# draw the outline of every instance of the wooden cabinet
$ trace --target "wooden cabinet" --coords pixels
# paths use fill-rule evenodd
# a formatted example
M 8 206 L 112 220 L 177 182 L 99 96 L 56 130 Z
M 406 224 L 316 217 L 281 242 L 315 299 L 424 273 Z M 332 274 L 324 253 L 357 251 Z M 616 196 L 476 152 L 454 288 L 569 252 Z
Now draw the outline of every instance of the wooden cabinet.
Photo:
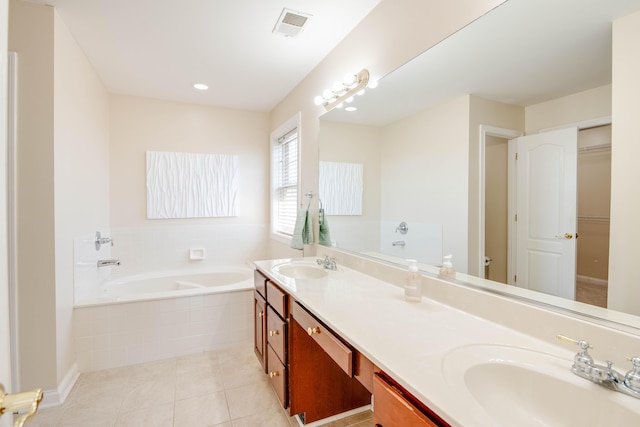
M 255 322 L 254 339 L 254 350 L 260 362 L 269 376 L 270 382 L 284 408 L 288 408 L 288 378 L 287 374 L 288 360 L 288 327 L 287 323 L 288 307 L 288 295 L 272 283 L 256 269 L 254 276 L 255 289 L 254 296 L 254 318 Z
M 291 340 L 289 373 L 290 395 L 290 414 L 303 414 L 305 423 L 309 423 L 360 407 L 368 405 L 371 399 L 371 394 L 354 376 L 354 358 L 355 350 L 300 304 L 292 301 L 291 326 L 290 330 Z
M 379 373 L 375 373 L 373 380 L 374 410 L 374 422 L 376 427 L 449 427 L 449 425 L 441 419 L 432 411 L 387 377 Z
M 267 343 L 266 338 L 266 313 L 266 288 L 267 278 L 255 269 L 254 274 L 254 284 L 255 288 L 254 295 L 254 351 L 263 368 L 266 373 L 267 367 L 266 359 L 267 357 L 266 347 Z
M 266 359 L 267 355 L 265 351 L 266 349 L 266 302 L 258 292 L 254 292 L 254 351 L 266 373 Z

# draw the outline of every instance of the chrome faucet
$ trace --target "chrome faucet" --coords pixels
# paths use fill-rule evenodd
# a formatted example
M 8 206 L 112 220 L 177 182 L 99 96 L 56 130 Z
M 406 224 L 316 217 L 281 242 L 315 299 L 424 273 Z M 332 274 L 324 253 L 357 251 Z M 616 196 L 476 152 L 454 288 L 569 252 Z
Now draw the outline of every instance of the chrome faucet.
M 115 266 L 119 266 L 120 264 L 120 260 L 116 260 L 110 259 L 112 260 L 98 260 L 97 263 L 97 267 Z
M 328 255 L 326 255 L 324 260 L 318 259 L 316 261 L 318 265 L 323 265 L 325 269 L 332 270 L 337 270 L 336 259 L 335 257 L 331 257 Z
M 607 388 L 640 399 L 640 357 L 629 357 L 626 359 L 632 362 L 633 368 L 627 372 L 624 376 L 612 368 L 613 362 L 607 361 L 606 366 L 595 364 L 592 358 L 588 352 L 588 348 L 593 348 L 589 343 L 583 340 L 575 340 L 562 335 L 557 335 L 558 340 L 577 344 L 580 350 L 574 357 L 574 362 L 571 368 L 573 373 L 583 378 Z

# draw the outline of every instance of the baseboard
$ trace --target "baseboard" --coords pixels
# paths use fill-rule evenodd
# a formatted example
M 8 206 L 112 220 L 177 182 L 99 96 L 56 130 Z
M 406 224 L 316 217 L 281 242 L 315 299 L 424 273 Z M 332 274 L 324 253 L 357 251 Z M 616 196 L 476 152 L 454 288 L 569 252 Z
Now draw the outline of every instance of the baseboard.
M 57 389 L 47 390 L 43 391 L 43 399 L 39 406 L 42 408 L 53 407 L 62 405 L 70 393 L 79 377 L 80 373 L 78 369 L 77 363 L 74 363 L 62 380 Z
M 582 282 L 595 285 L 604 286 L 608 286 L 608 280 L 604 279 L 595 278 L 587 276 L 577 275 L 576 280 Z

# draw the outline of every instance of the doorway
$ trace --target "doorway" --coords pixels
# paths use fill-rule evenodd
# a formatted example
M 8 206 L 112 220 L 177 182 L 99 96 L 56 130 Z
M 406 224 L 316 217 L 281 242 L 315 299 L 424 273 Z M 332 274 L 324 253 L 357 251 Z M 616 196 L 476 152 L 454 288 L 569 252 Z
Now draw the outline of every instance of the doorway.
M 578 132 L 576 223 L 576 251 L 575 300 L 597 306 L 606 307 L 607 299 L 610 187 L 611 165 L 611 124 L 590 126 L 584 126 Z M 481 127 L 482 188 L 481 217 L 481 276 L 493 281 L 509 284 L 515 258 L 513 240 L 509 236 L 515 235 L 514 216 L 509 207 L 509 197 L 516 197 L 509 182 L 515 180 L 515 173 L 509 173 L 508 162 L 515 162 L 509 151 L 509 136 L 503 136 L 512 131 Z

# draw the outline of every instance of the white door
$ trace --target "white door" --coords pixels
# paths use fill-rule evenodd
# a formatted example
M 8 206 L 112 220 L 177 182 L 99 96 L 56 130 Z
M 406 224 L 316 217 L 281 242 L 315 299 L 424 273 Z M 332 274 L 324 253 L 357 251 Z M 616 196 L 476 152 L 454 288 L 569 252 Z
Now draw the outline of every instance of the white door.
M 515 284 L 520 287 L 575 300 L 576 249 L 575 232 L 576 228 L 577 142 L 577 127 L 517 138 L 517 179 L 516 211 L 517 215 L 516 276 Z

